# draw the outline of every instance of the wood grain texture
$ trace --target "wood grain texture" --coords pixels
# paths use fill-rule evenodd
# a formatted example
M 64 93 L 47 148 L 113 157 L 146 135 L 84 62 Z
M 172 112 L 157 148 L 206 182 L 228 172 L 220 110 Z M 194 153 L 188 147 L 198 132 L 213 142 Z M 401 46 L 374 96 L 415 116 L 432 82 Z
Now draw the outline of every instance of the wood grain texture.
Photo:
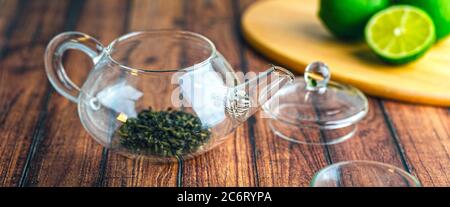
M 249 136 L 248 128 L 245 124 L 238 128 L 234 134 L 230 135 L 229 140 L 222 145 L 205 155 L 183 162 L 182 186 L 257 186 L 256 173 Z M 213 1 L 195 0 L 187 3 L 184 15 L 186 23 L 186 29 L 202 34 L 212 40 L 215 44 L 217 48 L 233 67 L 237 71 L 239 71 L 242 59 L 239 55 L 240 46 L 237 40 L 238 34 L 236 30 L 238 25 L 234 24 L 238 21 L 232 12 L 233 9 L 231 1 Z
M 6 10 L 1 12 L 4 18 L 9 15 L 7 9 L 16 14 L 15 19 L 5 20 L 5 24 L 9 21 L 12 25 L 9 29 L 3 30 L 5 33 L 0 65 L 0 111 L 1 148 L 0 184 L 6 186 L 14 186 L 21 185 L 29 163 L 30 154 L 35 144 L 34 140 L 39 137 L 41 122 L 46 113 L 42 110 L 45 105 L 48 86 L 44 71 L 44 65 L 42 59 L 47 40 L 54 34 L 63 27 L 66 12 L 67 2 L 60 1 L 52 3 L 38 0 L 30 2 L 16 2 L 8 7 L 8 3 L 2 2 Z M 43 9 L 47 12 L 42 13 Z
M 406 104 L 390 101 L 383 101 L 384 109 L 388 117 L 388 121 L 392 126 L 395 137 L 401 148 L 411 171 L 419 180 L 425 186 L 450 186 L 450 110 L 445 108 L 439 108 L 424 106 Z
M 154 164 L 142 159 L 128 159 L 104 149 L 90 137 L 80 124 L 75 105 L 53 91 L 46 78 L 42 59 L 46 45 L 54 35 L 67 30 L 79 30 L 95 37 L 105 44 L 124 33 L 132 31 L 156 29 L 185 29 L 200 33 L 210 38 L 237 71 L 264 71 L 269 62 L 250 48 L 242 38 L 239 26 L 240 14 L 256 0 L 225 1 L 215 0 L 170 0 L 133 1 L 113 0 L 106 4 L 101 0 L 78 1 L 72 0 L 51 1 L 0 0 L 0 186 L 307 186 L 315 172 L 329 164 L 345 160 L 373 160 L 392 164 L 411 172 L 426 186 L 450 186 L 450 109 L 408 104 L 373 98 L 369 98 L 370 106 L 369 114 L 359 125 L 357 135 L 346 142 L 326 147 L 291 144 L 273 135 L 262 112 L 258 113 L 239 128 L 221 146 L 197 158 L 169 164 Z M 70 77 L 78 84 L 82 83 L 91 66 L 90 61 L 85 55 L 78 52 L 69 52 L 65 61 Z
M 21 11 L 19 1 L 13 1 L 1 0 L 0 3 L 0 47 L 2 51 L 7 48 L 4 47 L 7 45 L 7 41 L 11 38 L 11 30 L 15 25 L 17 23 L 16 21 L 19 17 L 19 15 L 18 15 Z
M 378 99 L 370 98 L 369 103 L 370 109 L 367 115 L 357 126 L 357 132 L 352 138 L 339 144 L 327 146 L 328 148 L 332 162 L 335 163 L 340 161 L 357 160 L 368 160 L 381 162 L 393 165 L 405 170 L 409 171 L 407 165 L 404 161 L 399 149 L 390 130 L 388 125 L 385 121 L 382 109 Z
M 31 136 L 29 131 L 34 125 L 37 115 L 36 110 L 33 114 L 35 119 L 25 122 L 22 127 L 18 127 L 17 124 L 18 120 L 13 122 L 7 121 L 9 117 L 14 117 L 18 116 L 19 112 L 15 113 L 11 110 L 19 96 L 20 91 L 10 91 L 8 85 L 10 83 L 5 79 L 12 74 L 5 72 L 6 68 L 5 61 L 8 50 L 8 42 L 12 37 L 13 29 L 19 18 L 18 14 L 22 12 L 23 6 L 21 8 L 18 1 L 0 1 L 0 88 L 0 105 L 2 110 L 0 110 L 0 131 L 5 132 L 0 135 L 0 164 L 0 186 L 8 186 L 15 185 L 19 182 L 23 166 L 26 153 L 30 143 L 27 137 Z M 24 128 L 29 129 L 24 132 L 19 131 Z

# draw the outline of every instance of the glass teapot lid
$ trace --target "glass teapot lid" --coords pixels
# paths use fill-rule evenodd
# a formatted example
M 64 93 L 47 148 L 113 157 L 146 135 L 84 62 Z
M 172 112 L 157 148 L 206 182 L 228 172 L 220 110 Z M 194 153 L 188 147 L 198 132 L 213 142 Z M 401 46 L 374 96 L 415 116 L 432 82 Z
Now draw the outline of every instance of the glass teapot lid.
M 421 184 L 416 177 L 402 169 L 392 165 L 379 162 L 363 160 L 354 160 L 352 161 L 345 161 L 333 164 L 326 167 L 317 172 L 313 178 L 310 184 L 311 187 L 420 187 Z
M 303 78 L 296 78 L 293 83 L 283 88 L 267 103 L 263 107 L 265 112 L 269 114 L 272 118 L 269 123 L 270 128 L 280 137 L 297 143 L 321 145 L 328 144 L 335 144 L 343 141 L 351 137 L 356 131 L 356 123 L 366 116 L 368 109 L 368 103 L 367 99 L 362 92 L 351 86 L 330 81 L 330 71 L 327 65 L 321 62 L 314 62 L 307 66 Z

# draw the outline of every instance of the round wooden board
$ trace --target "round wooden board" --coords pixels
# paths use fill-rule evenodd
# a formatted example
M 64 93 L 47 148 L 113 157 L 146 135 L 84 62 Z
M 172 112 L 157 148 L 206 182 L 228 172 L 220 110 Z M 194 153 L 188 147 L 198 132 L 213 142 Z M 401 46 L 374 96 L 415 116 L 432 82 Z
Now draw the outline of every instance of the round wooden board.
M 317 15 L 318 7 L 318 0 L 263 0 L 255 3 L 246 10 L 241 20 L 244 36 L 251 45 L 266 56 L 291 69 L 302 73 L 304 68 L 308 63 L 318 60 L 326 62 L 331 67 L 332 79 L 353 85 L 371 95 L 416 103 L 444 106 L 450 106 L 450 37 L 438 43 L 420 60 L 407 65 L 397 66 L 388 65 L 377 59 L 363 41 L 356 43 L 343 42 L 336 39 L 323 27 Z

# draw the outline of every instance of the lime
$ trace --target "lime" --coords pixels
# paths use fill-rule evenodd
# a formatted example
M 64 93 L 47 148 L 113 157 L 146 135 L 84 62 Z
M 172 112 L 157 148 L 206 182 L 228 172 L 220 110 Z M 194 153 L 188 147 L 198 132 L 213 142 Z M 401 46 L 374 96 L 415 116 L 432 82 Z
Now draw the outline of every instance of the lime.
M 389 63 L 400 64 L 406 63 L 415 60 L 424 54 L 432 46 L 436 39 L 435 28 L 432 20 L 427 13 L 422 10 L 415 7 L 403 5 L 399 5 L 388 8 L 374 15 L 367 24 L 365 31 L 366 40 L 370 48 L 381 58 Z
M 401 4 L 406 4 L 415 6 L 420 8 L 426 11 L 430 16 L 432 18 L 436 28 L 436 35 L 439 40 L 445 37 L 450 34 L 450 0 L 397 0 Z
M 367 22 L 373 14 L 383 9 L 387 8 L 390 4 L 390 0 L 321 0 L 320 5 L 319 16 L 326 27 L 336 36 L 343 39 L 356 39 L 362 37 L 364 33 L 364 28 Z

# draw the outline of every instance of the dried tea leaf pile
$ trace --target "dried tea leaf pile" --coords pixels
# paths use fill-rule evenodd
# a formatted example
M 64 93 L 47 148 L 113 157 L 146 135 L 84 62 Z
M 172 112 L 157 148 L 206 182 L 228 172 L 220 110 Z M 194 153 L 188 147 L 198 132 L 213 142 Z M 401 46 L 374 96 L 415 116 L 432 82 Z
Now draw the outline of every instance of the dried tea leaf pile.
M 163 156 L 180 156 L 195 151 L 201 146 L 208 141 L 211 133 L 208 129 L 203 128 L 199 118 L 189 113 L 175 110 L 161 111 L 153 111 L 150 109 L 141 111 L 136 118 L 130 118 L 119 128 L 118 133 L 120 136 L 120 141 L 121 145 L 132 151 L 141 152 Z

